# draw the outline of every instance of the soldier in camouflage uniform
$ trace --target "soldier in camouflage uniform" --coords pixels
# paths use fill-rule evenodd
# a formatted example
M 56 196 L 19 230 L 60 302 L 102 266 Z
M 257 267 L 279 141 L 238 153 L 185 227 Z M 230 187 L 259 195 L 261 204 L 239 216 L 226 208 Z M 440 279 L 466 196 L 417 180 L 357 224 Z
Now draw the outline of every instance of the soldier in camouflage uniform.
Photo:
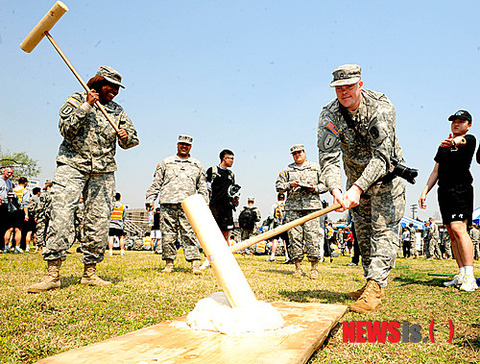
M 408 228 L 409 228 L 410 233 L 411 245 L 411 254 L 413 257 L 414 258 L 418 258 L 418 253 L 416 245 L 416 230 L 413 225 L 413 223 L 410 223 Z
M 285 169 L 280 172 L 275 184 L 277 192 L 287 192 L 287 198 L 285 204 L 286 223 L 300 218 L 322 208 L 322 204 L 320 198 L 320 194 L 327 191 L 320 172 L 320 167 L 317 163 L 306 160 L 304 145 L 298 144 L 289 148 L 295 163 L 289 164 Z M 294 276 L 300 278 L 303 274 L 301 266 L 304 255 L 304 246 L 306 247 L 307 257 L 311 264 L 310 279 L 318 279 L 318 263 L 321 256 L 321 245 L 324 241 L 323 234 L 323 230 L 320 226 L 319 219 L 313 219 L 299 226 L 293 228 L 288 231 L 290 244 L 291 244 L 290 253 L 296 268 Z
M 40 195 L 39 199 L 39 203 L 37 204 L 35 214 L 37 219 L 37 223 L 36 227 L 37 231 L 37 235 L 36 239 L 37 245 L 36 251 L 41 251 L 45 246 L 45 242 L 47 231 L 51 216 L 51 204 L 52 206 L 51 189 L 54 183 L 50 180 L 47 180 L 44 188 Z
M 478 225 L 472 225 L 470 229 L 469 235 L 470 235 L 472 241 L 474 252 L 474 259 L 479 261 L 480 257 L 480 248 L 479 244 L 480 238 L 480 232 L 478 228 Z
M 428 259 L 432 259 L 434 257 L 438 259 L 442 259 L 442 254 L 440 248 L 440 236 L 438 227 L 435 222 L 433 217 L 430 217 L 429 220 L 430 225 L 428 230 L 429 250 Z
M 449 235 L 447 230 L 445 229 L 443 236 L 445 251 L 445 259 L 451 259 L 452 257 L 452 251 L 451 240 L 450 235 Z
M 153 181 L 146 194 L 146 207 L 148 212 L 153 208 L 158 196 L 160 205 L 160 228 L 162 235 L 162 259 L 167 262 L 163 272 L 168 273 L 173 272 L 177 251 L 175 247 L 175 243 L 179 234 L 186 260 L 192 264 L 192 272 L 197 275 L 203 274 L 200 268 L 200 261 L 201 257 L 196 236 L 181 206 L 181 202 L 186 198 L 197 193 L 202 194 L 208 204 L 208 195 L 205 172 L 202 163 L 189 155 L 192 147 L 193 138 L 186 135 L 179 135 L 177 145 L 177 154 L 164 159 L 156 168 Z
M 51 289 L 60 288 L 59 272 L 62 261 L 66 259 L 66 255 L 74 222 L 74 209 L 80 198 L 83 196 L 85 208 L 85 237 L 82 248 L 85 269 L 80 284 L 105 286 L 111 283 L 100 279 L 96 274 L 96 264 L 102 262 L 108 237 L 109 219 L 114 204 L 115 184 L 114 173 L 117 167 L 114 159 L 117 141 L 121 148 L 126 149 L 136 146 L 139 142 L 135 128 L 122 107 L 113 100 L 122 86 L 120 73 L 108 66 L 101 66 L 94 77 L 88 81 L 89 92 L 76 92 L 68 98 L 60 110 L 59 131 L 64 138 L 56 158 L 57 166 L 52 191 L 52 208 L 45 249 L 43 253 L 48 265 L 48 276 L 44 281 L 30 287 L 27 291 L 35 293 Z M 95 105 L 96 100 L 101 103 L 119 130 L 116 134 L 105 116 Z
M 381 305 L 389 273 L 394 266 L 399 244 L 399 223 L 404 214 L 405 204 L 405 187 L 401 180 L 390 173 L 393 169 L 392 156 L 402 162 L 402 152 L 395 134 L 395 110 L 389 99 L 382 93 L 364 89 L 359 65 L 345 65 L 337 68 L 333 73 L 334 80 L 330 85 L 335 88 L 337 97 L 324 107 L 319 117 L 318 136 L 319 159 L 322 173 L 329 191 L 334 196 L 334 202 L 342 205 L 341 211 L 351 208 L 367 283 L 363 288 L 347 296 L 358 300 L 349 307 L 352 311 L 365 313 L 377 310 Z M 347 191 L 343 194 L 342 189 L 340 162 L 341 155 L 347 180 Z

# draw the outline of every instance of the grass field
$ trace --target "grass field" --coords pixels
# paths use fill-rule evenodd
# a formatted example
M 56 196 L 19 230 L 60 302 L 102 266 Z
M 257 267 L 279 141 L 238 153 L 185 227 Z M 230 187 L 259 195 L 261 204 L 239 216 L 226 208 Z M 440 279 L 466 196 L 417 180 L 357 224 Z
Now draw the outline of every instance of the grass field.
M 45 275 L 45 263 L 39 254 L 27 253 L 22 255 L 0 254 L 0 363 L 31 363 L 48 356 L 117 336 L 187 314 L 199 299 L 221 290 L 211 268 L 203 276 L 193 276 L 181 254 L 177 259 L 175 273 L 166 276 L 160 272 L 164 265 L 159 256 L 148 252 L 129 252 L 123 257 L 117 252 L 98 266 L 98 275 L 115 283 L 107 288 L 83 287 L 78 284 L 83 268 L 79 260 L 80 255 L 72 251 L 61 270 L 62 289 L 42 294 L 27 294 L 26 289 Z M 442 273 L 456 273 L 457 269 L 454 261 L 399 259 L 390 276 L 386 303 L 380 312 L 366 315 L 347 313 L 320 348 L 312 357 L 308 363 L 475 363 L 480 360 L 480 289 L 471 293 L 443 287 L 443 278 L 427 276 L 429 272 Z M 362 268 L 345 266 L 351 259 L 346 257 L 335 258 L 333 263 L 326 262 L 319 265 L 321 278 L 317 280 L 295 279 L 292 275 L 294 266 L 282 264 L 283 257 L 272 263 L 265 261 L 265 256 L 256 256 L 251 259 L 237 255 L 237 260 L 258 300 L 350 304 L 344 293 L 360 288 L 364 282 Z M 404 321 L 420 325 L 424 337 L 432 320 L 435 320 L 435 343 L 343 343 L 342 321 Z M 455 330 L 452 343 L 448 343 L 449 333 L 448 320 L 453 322 Z M 480 277 L 480 262 L 475 262 L 474 273 Z

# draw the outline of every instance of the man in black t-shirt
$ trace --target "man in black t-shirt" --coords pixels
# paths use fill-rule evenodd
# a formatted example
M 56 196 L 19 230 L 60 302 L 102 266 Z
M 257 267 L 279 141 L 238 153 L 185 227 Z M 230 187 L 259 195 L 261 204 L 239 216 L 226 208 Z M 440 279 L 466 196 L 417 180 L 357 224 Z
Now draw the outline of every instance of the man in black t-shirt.
M 234 228 L 233 216 L 233 212 L 238 204 L 238 197 L 234 194 L 239 191 L 235 187 L 235 178 L 234 174 L 229 168 L 233 165 L 234 159 L 234 154 L 231 150 L 225 149 L 220 152 L 220 164 L 209 168 L 206 173 L 207 188 L 208 188 L 210 200 L 209 206 L 215 219 L 228 244 L 229 231 Z
M 419 200 L 419 208 L 426 209 L 425 199 L 428 193 L 438 181 L 438 200 L 443 222 L 451 239 L 452 249 L 460 272 L 450 281 L 443 283 L 447 286 L 456 286 L 465 291 L 473 291 L 478 289 L 473 271 L 473 247 L 470 237 L 467 232 L 467 226 L 471 224 L 473 208 L 473 180 L 470 170 L 470 164 L 476 148 L 476 140 L 473 135 L 467 134 L 472 125 L 472 116 L 467 110 L 459 110 L 454 114 L 449 116 L 448 120 L 452 122 L 450 135 L 441 143 L 434 159 L 436 163 Z

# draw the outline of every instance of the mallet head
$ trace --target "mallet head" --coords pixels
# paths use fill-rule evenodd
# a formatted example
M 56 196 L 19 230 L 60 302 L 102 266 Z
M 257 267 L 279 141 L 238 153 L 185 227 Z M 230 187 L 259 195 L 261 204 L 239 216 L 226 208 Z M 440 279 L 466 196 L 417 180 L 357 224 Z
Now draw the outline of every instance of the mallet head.
M 68 7 L 60 1 L 57 1 L 42 19 L 28 35 L 23 41 L 20 45 L 21 49 L 28 53 L 29 53 L 34 49 L 44 36 L 45 32 L 49 31 L 66 11 L 68 11 Z

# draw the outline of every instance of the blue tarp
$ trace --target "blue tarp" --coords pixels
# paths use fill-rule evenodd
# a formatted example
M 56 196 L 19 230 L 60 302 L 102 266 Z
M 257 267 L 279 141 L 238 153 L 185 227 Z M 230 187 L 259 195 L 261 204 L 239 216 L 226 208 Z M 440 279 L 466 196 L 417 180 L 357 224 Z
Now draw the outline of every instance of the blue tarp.
M 415 229 L 422 230 L 424 229 L 424 223 L 421 221 L 415 220 L 407 217 L 403 217 L 401 220 L 401 227 L 409 226 L 410 223 L 413 223 L 413 226 Z
M 472 219 L 473 223 L 477 225 L 480 224 L 480 207 L 475 209 L 472 215 Z

